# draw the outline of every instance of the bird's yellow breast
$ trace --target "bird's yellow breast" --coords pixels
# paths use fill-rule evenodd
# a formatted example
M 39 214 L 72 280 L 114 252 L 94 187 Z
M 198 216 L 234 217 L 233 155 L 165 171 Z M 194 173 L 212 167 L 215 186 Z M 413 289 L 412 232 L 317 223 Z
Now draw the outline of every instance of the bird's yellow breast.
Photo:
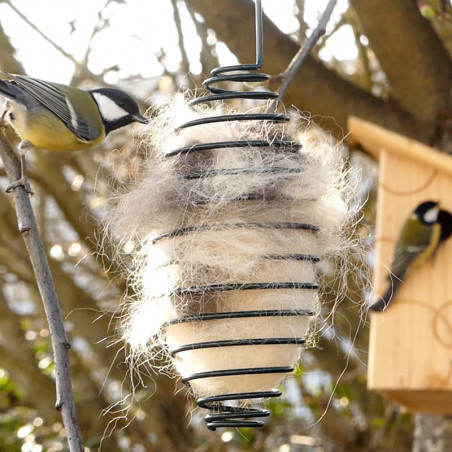
M 441 232 L 441 226 L 437 223 L 430 227 L 432 228 L 431 234 L 430 241 L 427 247 L 413 260 L 412 267 L 416 267 L 424 263 L 429 257 L 433 255 L 437 248 L 440 240 Z
M 34 147 L 55 151 L 70 151 L 79 150 L 91 147 L 100 142 L 105 138 L 105 129 L 102 127 L 98 137 L 94 140 L 90 141 L 84 141 L 77 138 L 66 126 L 62 121 L 45 108 L 40 109 L 39 115 L 36 114 L 32 115 L 28 114 L 23 106 L 18 104 L 13 104 L 11 109 L 12 115 L 10 122 L 12 126 L 21 139 L 29 141 Z

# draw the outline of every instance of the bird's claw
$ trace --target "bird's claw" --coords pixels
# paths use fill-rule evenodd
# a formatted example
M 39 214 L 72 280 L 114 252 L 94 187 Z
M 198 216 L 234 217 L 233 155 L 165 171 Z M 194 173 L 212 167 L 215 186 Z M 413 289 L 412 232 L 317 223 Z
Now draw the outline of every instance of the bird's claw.
M 13 183 L 9 185 L 6 189 L 6 193 L 10 193 L 16 189 L 17 187 L 22 186 L 27 194 L 28 194 L 30 198 L 34 193 L 29 182 L 27 177 L 25 176 L 24 176 L 19 179 Z
M 17 187 L 22 186 L 27 194 L 31 197 L 34 193 L 31 187 L 27 176 L 26 175 L 25 153 L 33 147 L 30 141 L 26 140 L 22 140 L 19 144 L 18 148 L 20 159 L 21 177 L 16 181 L 10 185 L 6 188 L 6 192 L 10 193 L 16 189 Z
M 19 152 L 20 155 L 24 155 L 27 151 L 33 148 L 33 146 L 31 142 L 27 140 L 22 140 L 19 144 L 18 148 Z

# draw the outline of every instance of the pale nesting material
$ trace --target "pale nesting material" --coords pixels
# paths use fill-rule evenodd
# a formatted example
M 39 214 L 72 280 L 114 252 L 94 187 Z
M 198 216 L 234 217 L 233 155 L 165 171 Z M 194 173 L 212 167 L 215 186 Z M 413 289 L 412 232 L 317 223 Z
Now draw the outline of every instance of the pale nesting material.
M 127 192 L 118 196 L 112 214 L 112 230 L 126 242 L 139 241 L 138 250 L 134 256 L 130 277 L 138 297 L 126 305 L 123 333 L 134 357 L 148 362 L 162 346 L 169 352 L 173 366 L 199 396 L 272 390 L 280 382 L 283 372 L 254 375 L 220 376 L 189 379 L 195 374 L 220 370 L 294 366 L 300 355 L 300 339 L 307 336 L 313 316 L 317 311 L 316 268 L 318 257 L 335 254 L 344 247 L 342 228 L 350 219 L 343 171 L 344 159 L 342 148 L 307 120 L 296 115 L 287 123 L 236 121 L 197 125 L 186 129 L 176 129 L 183 122 L 229 113 L 225 107 L 189 107 L 183 98 L 158 112 L 148 127 L 143 143 L 149 155 L 143 178 Z M 236 147 L 169 154 L 176 149 L 203 143 L 236 140 L 287 140 L 301 143 L 302 147 Z M 198 318 L 207 313 L 232 313 L 261 310 L 263 315 L 244 317 L 229 315 L 219 319 Z M 226 343 L 221 347 L 198 348 L 189 344 L 214 343 L 238 339 L 253 339 L 239 346 Z M 295 343 L 264 344 L 264 338 L 288 339 Z M 170 352 L 182 348 L 176 355 Z

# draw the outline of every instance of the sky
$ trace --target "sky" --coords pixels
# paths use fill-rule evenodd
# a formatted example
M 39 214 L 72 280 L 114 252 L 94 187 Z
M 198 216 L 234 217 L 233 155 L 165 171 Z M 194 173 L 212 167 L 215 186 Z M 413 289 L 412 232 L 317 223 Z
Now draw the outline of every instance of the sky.
M 173 22 L 173 12 L 170 0 L 127 0 L 110 3 L 106 0 L 8 0 L 0 3 L 0 22 L 17 51 L 17 55 L 29 75 L 56 82 L 69 83 L 75 67 L 74 61 L 64 55 L 45 39 L 42 34 L 76 60 L 83 61 L 91 41 L 91 50 L 88 56 L 88 67 L 96 75 L 113 66 L 119 66 L 119 71 L 110 71 L 105 76 L 106 82 L 114 84 L 124 77 L 135 76 L 146 78 L 162 75 L 163 69 L 156 56 L 160 52 L 164 52 L 167 70 L 177 71 L 180 59 L 176 29 Z M 353 33 L 350 26 L 346 25 L 341 27 L 327 43 L 321 57 L 327 59 L 333 57 L 339 60 L 353 59 L 357 54 Z M 293 14 L 294 0 L 262 0 L 265 13 L 286 33 L 296 33 L 298 23 Z M 199 54 L 202 46 L 183 3 L 179 2 L 184 36 L 190 62 L 190 72 L 200 73 Z M 310 27 L 314 27 L 328 0 L 305 0 L 306 9 L 304 19 Z M 328 29 L 333 27 L 347 7 L 348 0 L 338 0 Z M 224 45 L 219 45 L 217 49 L 221 64 L 230 64 L 236 62 Z M 109 26 L 92 35 L 95 27 L 101 25 L 104 20 L 109 20 Z

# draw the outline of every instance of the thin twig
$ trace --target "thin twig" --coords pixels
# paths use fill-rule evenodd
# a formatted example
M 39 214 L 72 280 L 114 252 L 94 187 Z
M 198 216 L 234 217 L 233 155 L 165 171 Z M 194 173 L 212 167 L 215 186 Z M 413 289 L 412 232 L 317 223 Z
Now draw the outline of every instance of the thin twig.
M 200 20 L 196 16 L 195 12 L 192 8 L 188 8 L 188 12 L 195 27 L 197 34 L 201 40 L 201 45 L 200 60 L 202 69 L 202 73 L 206 72 L 204 68 L 214 68 L 219 66 L 218 56 L 217 58 L 211 50 L 213 46 L 208 44 L 208 28 L 205 22 Z
M 171 0 L 173 11 L 173 19 L 176 26 L 179 44 L 179 50 L 181 54 L 181 71 L 184 75 L 189 73 L 189 61 L 188 56 L 186 50 L 184 36 L 183 37 L 181 18 L 177 2 L 176 0 Z
M 12 2 L 8 0 L 6 3 L 12 10 L 36 32 L 46 41 L 50 44 L 59 52 L 74 63 L 77 64 L 77 63 L 73 55 L 68 53 L 64 49 L 49 38 L 34 24 L 18 9 L 16 7 Z
M 284 72 L 277 77 L 281 80 L 281 84 L 278 90 L 279 98 L 272 102 L 269 108 L 269 113 L 274 113 L 276 110 L 278 105 L 284 97 L 289 85 L 301 66 L 308 56 L 320 37 L 325 34 L 327 25 L 333 10 L 336 4 L 337 0 L 330 0 L 326 7 L 318 24 L 315 29 L 294 57 Z
M 63 320 L 51 274 L 39 234 L 29 197 L 24 188 L 20 186 L 14 190 L 14 199 L 19 230 L 24 240 L 34 272 L 46 315 L 51 335 L 55 369 L 56 395 L 56 408 L 61 413 L 66 432 L 70 452 L 84 452 L 79 423 L 73 398 L 68 353 L 70 346 L 64 327 Z M 3 161 L 6 172 L 10 181 L 13 182 L 20 177 L 20 166 L 18 158 L 9 145 L 2 131 L 0 135 L 0 157 Z
M 351 9 L 346 14 L 348 17 L 348 22 L 352 28 L 358 50 L 358 58 L 362 65 L 363 70 L 363 74 L 362 79 L 364 88 L 370 92 L 372 85 L 372 74 L 368 52 L 364 45 L 362 43 L 360 38 L 361 34 L 358 28 L 358 21 L 355 16 L 355 12 Z

